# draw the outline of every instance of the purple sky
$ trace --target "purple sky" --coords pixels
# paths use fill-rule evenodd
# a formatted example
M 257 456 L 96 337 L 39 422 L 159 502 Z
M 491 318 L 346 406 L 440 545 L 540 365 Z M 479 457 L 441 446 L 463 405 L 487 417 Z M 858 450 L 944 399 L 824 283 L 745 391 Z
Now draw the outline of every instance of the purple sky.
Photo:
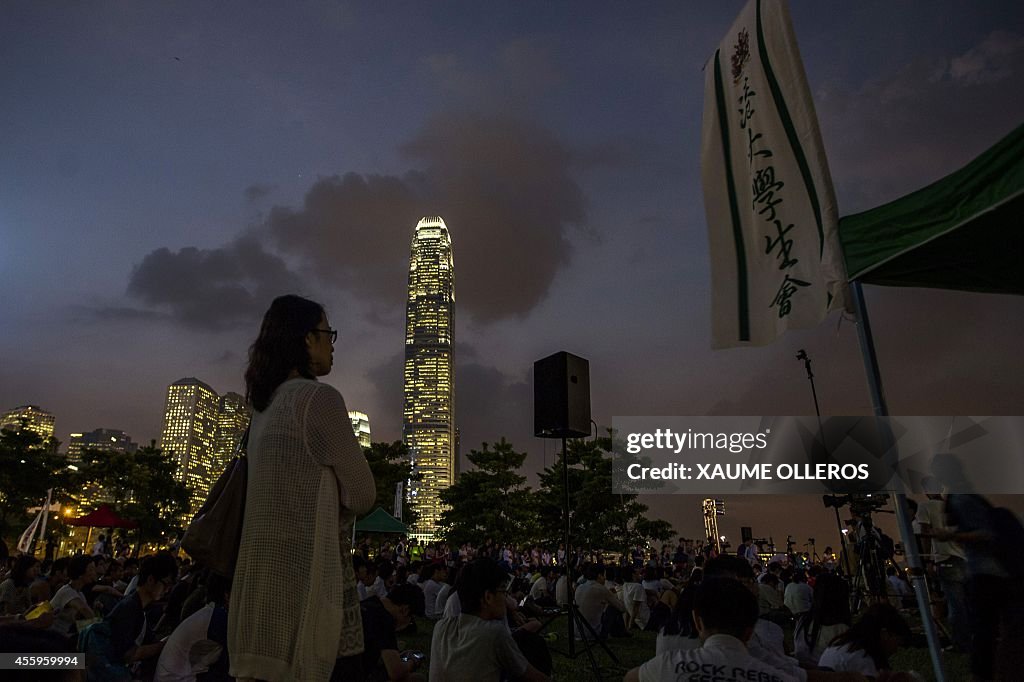
M 806 347 L 814 362 L 821 407 L 828 414 L 865 414 L 871 411 L 853 325 L 835 315 L 815 330 L 790 334 L 769 348 L 710 351 L 706 228 L 698 176 L 704 63 L 741 8 L 742 3 L 658 3 L 235 3 L 5 3 L 0 12 L 0 316 L 0 408 L 35 402 L 56 414 L 58 437 L 99 427 L 125 429 L 140 443 L 159 436 L 166 385 L 184 376 L 198 376 L 219 391 L 241 391 L 245 354 L 271 297 L 292 291 L 322 300 L 340 334 L 335 371 L 327 380 L 370 417 L 375 440 L 400 438 L 405 273 L 413 228 L 421 215 L 443 215 L 454 239 L 457 295 L 457 413 L 465 450 L 503 436 L 530 452 L 529 471 L 551 462 L 554 445 L 532 438 L 532 362 L 563 348 L 590 359 L 594 418 L 605 426 L 614 415 L 811 414 L 814 406 L 795 350 Z M 800 1 L 791 8 L 843 215 L 882 204 L 960 167 L 1021 122 L 1024 109 L 1024 7 L 1019 2 L 819 3 Z M 1019 351 L 1024 312 L 1019 298 L 937 291 L 866 289 L 890 410 L 902 415 L 1013 414 L 1024 404 L 1024 356 Z M 757 535 L 825 537 L 835 525 L 818 498 L 730 498 L 722 526 L 728 536 L 749 524 Z M 661 496 L 650 503 L 685 536 L 701 529 L 696 499 Z

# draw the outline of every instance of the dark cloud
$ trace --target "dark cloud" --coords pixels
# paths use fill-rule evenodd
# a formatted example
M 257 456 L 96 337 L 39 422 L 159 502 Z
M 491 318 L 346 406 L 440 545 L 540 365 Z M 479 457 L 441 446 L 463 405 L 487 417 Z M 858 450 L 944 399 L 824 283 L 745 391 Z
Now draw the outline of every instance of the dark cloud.
M 426 210 L 417 199 L 417 179 L 369 175 L 350 174 L 319 179 L 307 193 L 300 209 L 276 206 L 269 213 L 265 224 L 279 249 L 302 256 L 317 275 L 325 281 L 344 288 L 361 298 L 382 299 L 397 302 L 404 301 L 410 242 L 414 226 Z
M 220 330 L 251 322 L 260 317 L 272 298 L 284 292 L 299 290 L 299 281 L 280 257 L 266 251 L 253 235 L 245 235 L 223 247 L 212 249 L 184 248 L 175 253 L 164 247 L 151 252 L 134 268 L 129 281 L 128 294 L 145 304 L 168 314 L 174 321 L 195 329 Z
M 456 349 L 455 383 L 456 387 L 456 423 L 461 433 L 462 453 L 467 453 L 472 449 L 479 449 L 483 441 L 492 443 L 504 436 L 522 450 L 527 449 L 532 440 L 532 384 L 506 375 L 497 369 L 477 361 L 477 352 L 470 346 L 461 343 Z M 368 371 L 366 376 L 377 389 L 376 406 L 387 414 L 402 414 L 404 354 L 398 353 Z
M 425 164 L 425 175 L 436 184 L 439 197 L 438 211 L 452 230 L 456 261 L 456 286 L 460 308 L 483 322 L 526 313 L 544 298 L 559 268 L 568 262 L 570 254 L 569 230 L 583 225 L 587 214 L 583 192 L 570 173 L 574 158 L 572 150 L 549 131 L 526 121 L 502 118 L 451 114 L 432 119 L 414 139 L 401 148 L 406 155 Z
M 319 276 L 363 298 L 393 306 L 404 299 L 410 243 L 416 222 L 424 215 L 442 215 L 452 234 L 456 264 L 456 289 L 460 310 L 483 322 L 527 314 L 545 296 L 559 268 L 570 260 L 569 231 L 583 224 L 586 216 L 583 192 L 570 173 L 575 160 L 571 149 L 543 127 L 517 119 L 448 113 L 431 119 L 414 138 L 400 148 L 407 158 L 422 165 L 422 171 L 401 177 L 349 174 L 320 179 L 308 192 L 301 208 L 274 207 L 265 223 L 280 250 L 302 256 Z
M 822 88 L 814 94 L 829 158 L 840 193 L 841 213 L 846 214 L 868 208 L 921 187 L 921 177 L 933 180 L 960 167 L 1018 125 L 1024 104 L 1024 90 L 1008 85 L 1024 71 L 1024 39 L 1019 35 L 997 30 L 967 52 L 934 61 L 918 61 L 902 65 L 892 73 L 863 84 L 858 90 L 839 84 Z
M 247 203 L 254 203 L 267 196 L 275 189 L 272 185 L 258 184 L 252 184 L 244 189 L 244 193 Z

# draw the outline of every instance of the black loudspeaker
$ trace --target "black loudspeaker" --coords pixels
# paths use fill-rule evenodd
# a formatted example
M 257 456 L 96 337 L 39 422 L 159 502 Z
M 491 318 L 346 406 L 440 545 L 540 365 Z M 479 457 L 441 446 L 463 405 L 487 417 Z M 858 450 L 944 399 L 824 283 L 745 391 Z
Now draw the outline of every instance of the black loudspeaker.
M 741 541 L 745 543 L 749 539 L 753 539 L 752 531 L 752 527 L 743 526 L 741 529 Z
M 534 380 L 535 436 L 545 438 L 576 438 L 591 436 L 591 421 L 589 371 L 589 363 L 586 359 L 563 351 L 534 362 Z

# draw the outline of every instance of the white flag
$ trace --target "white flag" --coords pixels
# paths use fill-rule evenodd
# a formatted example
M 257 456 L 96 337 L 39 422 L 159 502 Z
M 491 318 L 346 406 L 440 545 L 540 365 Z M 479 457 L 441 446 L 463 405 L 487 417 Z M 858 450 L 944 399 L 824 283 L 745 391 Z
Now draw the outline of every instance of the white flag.
M 813 106 L 785 2 L 781 0 L 750 0 L 705 68 L 705 93 L 702 140 L 702 180 L 709 233 L 712 279 L 712 345 L 716 348 L 769 344 L 790 328 L 806 328 L 816 326 L 831 311 L 847 306 L 846 277 L 837 231 L 838 219 L 832 184 Z
M 400 521 L 402 520 L 402 512 L 403 490 L 403 482 L 399 481 L 396 485 L 396 490 L 394 502 L 394 517 Z
M 33 539 L 41 521 L 44 512 L 41 511 L 33 520 L 28 527 L 19 538 L 17 545 L 17 550 L 22 553 L 29 553 Z

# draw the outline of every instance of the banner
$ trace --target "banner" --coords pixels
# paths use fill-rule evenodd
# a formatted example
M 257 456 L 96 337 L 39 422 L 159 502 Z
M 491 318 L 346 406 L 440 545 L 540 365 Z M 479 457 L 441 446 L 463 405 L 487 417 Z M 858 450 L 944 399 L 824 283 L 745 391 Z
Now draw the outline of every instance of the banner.
M 848 307 L 846 276 L 837 232 L 838 218 L 833 189 L 812 100 L 785 2 L 778 0 L 750 0 L 706 66 L 702 142 L 702 181 L 709 236 L 712 283 L 712 347 L 719 348 L 769 344 L 789 329 L 816 327 L 830 311 Z
M 22 553 L 29 553 L 31 548 L 32 542 L 45 512 L 41 511 L 35 517 L 28 527 L 19 538 L 17 545 L 17 550 Z
M 399 481 L 396 485 L 396 489 L 394 503 L 394 517 L 400 521 L 402 520 L 403 483 Z

